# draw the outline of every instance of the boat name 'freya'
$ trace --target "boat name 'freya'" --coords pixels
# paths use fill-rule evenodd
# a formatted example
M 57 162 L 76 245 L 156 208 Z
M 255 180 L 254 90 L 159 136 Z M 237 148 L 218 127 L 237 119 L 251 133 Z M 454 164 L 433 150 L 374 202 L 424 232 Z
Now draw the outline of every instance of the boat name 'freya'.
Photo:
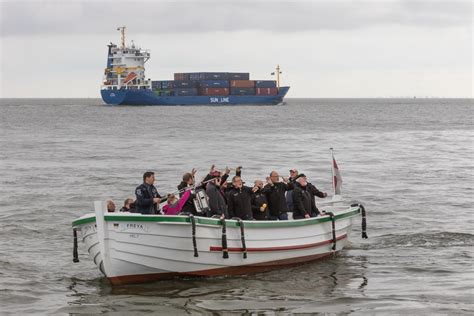
M 119 231 L 125 231 L 130 230 L 148 232 L 148 226 L 140 223 L 126 223 L 122 224 L 114 223 L 114 227 L 118 227 L 119 229 Z

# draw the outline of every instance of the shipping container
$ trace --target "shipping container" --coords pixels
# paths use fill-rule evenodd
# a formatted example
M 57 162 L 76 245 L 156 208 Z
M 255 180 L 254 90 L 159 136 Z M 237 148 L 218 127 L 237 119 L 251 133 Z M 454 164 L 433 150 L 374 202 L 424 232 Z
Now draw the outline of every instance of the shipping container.
M 181 80 L 185 81 L 190 80 L 189 75 L 189 73 L 174 73 L 174 80 Z
M 203 95 L 211 95 L 222 96 L 229 95 L 229 88 L 201 88 L 200 90 L 200 94 Z
M 174 91 L 174 95 L 179 96 L 195 96 L 199 93 L 198 92 L 197 88 L 182 88 L 180 89 L 175 89 Z
M 202 80 L 204 81 L 200 81 L 199 84 L 201 88 L 228 88 L 229 86 L 229 81 L 225 80 Z
M 276 88 L 276 81 L 272 80 L 258 80 L 256 81 L 255 82 L 255 87 L 258 88 Z
M 198 86 L 198 82 L 196 81 L 186 80 L 188 81 L 179 80 L 175 80 L 173 83 L 173 87 L 176 88 L 197 88 Z
M 168 89 L 172 89 L 173 87 L 173 82 L 175 81 L 169 80 L 161 80 L 159 81 L 152 81 L 152 90 Z
M 250 76 L 250 74 L 248 73 L 228 73 L 228 79 L 231 80 L 249 80 Z
M 159 95 L 160 96 L 172 96 L 174 95 L 174 91 L 172 90 L 155 90 L 155 93 Z
M 277 95 L 278 93 L 278 89 L 276 88 L 256 88 L 256 95 Z
M 197 81 L 202 80 L 201 77 L 201 73 L 189 73 L 189 80 L 195 80 Z
M 164 89 L 171 89 L 175 86 L 173 85 L 174 81 L 172 80 L 164 80 L 162 81 L 161 82 L 161 88 Z
M 234 95 L 255 95 L 255 88 L 231 88 L 231 94 Z
M 176 79 L 176 75 L 174 80 L 228 80 L 228 73 L 226 72 L 197 72 L 195 73 L 181 73 L 180 75 L 184 76 L 189 79 Z
M 151 82 L 152 84 L 152 90 L 158 90 L 162 88 L 162 84 L 161 86 L 162 82 L 160 81 L 153 81 Z
M 254 88 L 255 86 L 255 81 L 249 80 L 234 80 L 230 81 L 230 86 L 233 88 Z
M 228 80 L 228 73 L 226 72 L 203 72 L 205 73 L 201 73 L 200 80 Z

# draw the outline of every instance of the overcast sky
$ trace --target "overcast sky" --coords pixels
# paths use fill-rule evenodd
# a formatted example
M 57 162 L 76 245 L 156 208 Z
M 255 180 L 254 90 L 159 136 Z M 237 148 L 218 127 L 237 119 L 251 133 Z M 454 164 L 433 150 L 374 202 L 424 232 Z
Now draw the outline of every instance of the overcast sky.
M 0 97 L 100 97 L 99 90 L 106 61 L 106 45 L 111 41 L 119 43 L 118 25 L 127 25 L 127 40 L 134 40 L 137 45 L 151 50 L 152 57 L 146 65 L 146 76 L 154 80 L 171 79 L 174 72 L 209 71 L 239 71 L 251 73 L 251 79 L 268 79 L 276 64 L 280 64 L 283 72 L 282 83 L 291 87 L 288 97 L 473 97 L 473 1 L 329 1 L 223 1 L 10 1 L 0 0 L 0 38 L 1 80 Z

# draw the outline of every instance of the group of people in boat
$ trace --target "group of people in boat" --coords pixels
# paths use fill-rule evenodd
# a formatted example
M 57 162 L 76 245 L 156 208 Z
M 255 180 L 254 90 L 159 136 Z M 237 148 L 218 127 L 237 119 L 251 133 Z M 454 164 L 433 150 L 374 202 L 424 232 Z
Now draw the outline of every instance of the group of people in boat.
M 237 167 L 230 183 L 228 181 L 231 170 L 227 168 L 223 171 L 218 171 L 214 165 L 200 183 L 195 182 L 196 169 L 184 174 L 181 182 L 177 187 L 178 191 L 162 197 L 154 186 L 155 180 L 155 172 L 148 171 L 143 174 L 143 183 L 137 187 L 135 191 L 136 199 L 127 198 L 119 211 L 133 213 L 174 215 L 182 213 L 200 216 L 227 218 L 239 218 L 243 220 L 288 220 L 288 212 L 293 212 L 293 218 L 298 219 L 315 217 L 321 214 L 316 206 L 315 197 L 324 198 L 328 194 L 319 190 L 309 182 L 306 176 L 293 169 L 289 171 L 289 177 L 283 177 L 273 170 L 266 179 L 266 184 L 261 180 L 255 180 L 252 186 L 246 186 L 241 177 L 242 167 Z M 109 212 L 115 211 L 115 206 L 111 200 L 107 206 Z M 164 206 L 160 208 L 160 204 L 166 202 Z

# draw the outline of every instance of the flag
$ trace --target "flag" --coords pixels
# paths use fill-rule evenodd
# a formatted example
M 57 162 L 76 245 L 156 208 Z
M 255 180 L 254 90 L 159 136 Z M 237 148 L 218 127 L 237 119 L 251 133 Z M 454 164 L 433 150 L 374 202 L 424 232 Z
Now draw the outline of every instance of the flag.
M 341 194 L 342 179 L 338 166 L 334 157 L 334 155 L 332 155 L 333 165 L 332 167 L 333 171 L 333 184 L 334 194 L 336 195 Z
M 133 72 L 130 72 L 126 77 L 123 82 L 123 84 L 126 84 L 130 82 L 136 78 L 137 78 L 137 74 Z

